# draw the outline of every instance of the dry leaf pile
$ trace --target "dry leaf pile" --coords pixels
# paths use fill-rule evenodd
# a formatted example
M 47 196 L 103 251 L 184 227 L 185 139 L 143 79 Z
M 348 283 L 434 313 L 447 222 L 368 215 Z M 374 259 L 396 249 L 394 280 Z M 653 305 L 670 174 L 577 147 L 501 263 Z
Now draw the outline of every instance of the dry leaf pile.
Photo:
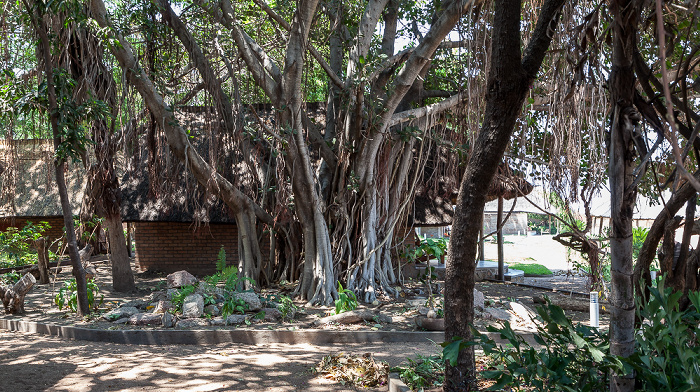
M 388 374 L 389 368 L 387 363 L 380 361 L 376 361 L 370 353 L 366 353 L 361 356 L 341 353 L 334 355 L 329 355 L 324 357 L 315 369 L 316 373 L 321 374 L 325 378 L 339 382 L 344 385 L 346 384 L 363 387 L 373 387 L 386 385 L 388 381 Z

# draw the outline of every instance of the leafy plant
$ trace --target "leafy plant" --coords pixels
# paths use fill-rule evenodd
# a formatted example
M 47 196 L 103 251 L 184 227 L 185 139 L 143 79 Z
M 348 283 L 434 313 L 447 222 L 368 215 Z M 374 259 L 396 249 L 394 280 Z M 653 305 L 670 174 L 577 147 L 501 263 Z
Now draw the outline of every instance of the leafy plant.
M 231 297 L 224 301 L 221 311 L 222 316 L 225 320 L 229 315 L 240 312 L 242 315 L 248 308 L 248 304 L 243 300 L 239 298 Z
M 78 305 L 77 300 L 78 302 L 77 283 L 74 277 L 72 279 L 65 281 L 55 297 L 55 302 L 60 311 L 65 307 L 69 308 L 71 312 L 77 312 Z M 94 309 L 102 305 L 104 299 L 104 295 L 100 295 L 100 299 L 98 304 L 94 307 L 95 298 L 99 290 L 98 285 L 92 280 L 87 280 L 87 296 L 89 308 Z
M 338 294 L 339 298 L 335 302 L 335 314 L 338 314 L 356 309 L 358 305 L 357 299 L 355 295 L 351 290 L 343 288 L 342 284 L 338 280 Z
M 14 272 L 10 272 L 3 274 L 0 275 L 0 283 L 8 285 L 13 285 L 18 282 L 21 278 L 21 276 L 19 273 L 12 271 Z
M 477 345 L 481 346 L 492 362 L 490 369 L 480 373 L 484 378 L 497 381 L 487 390 L 500 390 L 507 387 L 515 388 L 528 387 L 538 391 L 569 391 L 569 392 L 606 390 L 608 386 L 608 378 L 612 371 L 623 370 L 623 364 L 617 357 L 609 353 L 609 343 L 607 335 L 595 328 L 579 324 L 575 325 L 565 315 L 561 308 L 549 303 L 545 306 L 536 308 L 542 325 L 538 325 L 533 338 L 542 347 L 537 349 L 533 347 L 513 331 L 509 323 L 505 322 L 502 328 L 488 327 L 488 332 L 498 332 L 501 338 L 508 340 L 508 345 L 500 346 L 486 335 L 472 328 L 475 340 L 469 343 L 457 337 L 450 342 L 443 343 L 443 357 L 453 365 L 456 364 L 458 353 L 466 347 Z
M 238 269 L 234 266 L 227 266 L 225 247 L 221 246 L 220 250 L 217 256 L 217 260 L 216 264 L 217 272 L 210 276 L 205 277 L 203 280 L 211 285 L 215 286 L 221 282 L 223 282 L 225 291 L 237 291 L 243 282 L 250 282 L 251 284 L 255 284 L 255 280 L 248 278 L 240 278 L 238 275 Z
M 415 360 L 407 357 L 408 364 L 404 366 L 398 366 L 390 369 L 391 372 L 396 372 L 404 383 L 414 391 L 421 391 L 426 388 L 433 388 L 442 386 L 444 383 L 445 362 L 441 355 L 423 356 L 419 354 Z
M 297 307 L 293 302 L 291 298 L 285 295 L 281 295 L 279 299 L 279 304 L 278 309 L 281 313 L 282 317 L 282 320 L 286 320 L 289 314 L 296 313 Z
M 0 232 L 0 250 L 4 260 L 0 262 L 0 267 L 4 268 L 37 263 L 37 255 L 35 249 L 31 248 L 31 243 L 43 236 L 44 232 L 52 227 L 46 222 L 42 221 L 38 225 L 28 221 L 24 228 L 9 227 L 4 231 Z
M 637 311 L 639 316 L 645 320 L 636 335 L 636 352 L 624 361 L 635 370 L 637 383 L 636 390 L 651 391 L 697 391 L 700 384 L 700 346 L 697 338 L 698 326 L 700 322 L 700 292 L 688 292 L 689 307 L 684 311 L 679 310 L 682 302 L 683 292 L 679 291 L 674 292 L 672 288 L 665 286 L 665 278 L 661 277 L 656 287 L 649 287 L 650 298 L 637 298 Z
M 171 301 L 176 311 L 181 311 L 184 300 L 187 296 L 194 294 L 196 289 L 194 285 L 185 285 L 178 289 L 176 293 L 171 297 Z

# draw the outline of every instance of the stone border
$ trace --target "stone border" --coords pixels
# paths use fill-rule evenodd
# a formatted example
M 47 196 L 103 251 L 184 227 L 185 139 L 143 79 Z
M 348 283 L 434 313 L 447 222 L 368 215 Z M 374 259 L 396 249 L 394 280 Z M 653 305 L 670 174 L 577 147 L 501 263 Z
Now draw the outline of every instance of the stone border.
M 399 343 L 422 342 L 429 340 L 436 342 L 444 341 L 444 332 L 375 331 L 338 331 L 316 330 L 282 331 L 268 330 L 179 330 L 175 329 L 163 330 L 102 330 L 16 320 L 0 319 L 0 329 L 42 334 L 69 339 L 124 344 L 147 345 L 176 345 L 181 344 L 202 345 L 226 343 L 263 344 L 275 343 L 320 345 L 342 343 Z
M 388 382 L 389 392 L 411 392 L 411 390 L 400 378 L 398 373 L 390 373 Z

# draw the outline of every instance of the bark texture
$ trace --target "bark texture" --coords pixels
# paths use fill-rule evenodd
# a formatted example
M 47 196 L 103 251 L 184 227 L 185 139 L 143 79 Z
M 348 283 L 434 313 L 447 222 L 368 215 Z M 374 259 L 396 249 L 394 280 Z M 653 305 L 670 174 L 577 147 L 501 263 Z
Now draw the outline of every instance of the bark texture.
M 31 273 L 27 273 L 16 283 L 11 287 L 7 287 L 0 285 L 0 298 L 2 299 L 6 314 L 21 314 L 25 313 L 24 304 L 25 297 L 36 282 L 35 278 Z
M 491 59 L 483 124 L 461 182 L 449 248 L 446 272 L 445 305 L 445 335 L 447 342 L 457 337 L 469 340 L 472 336 L 469 327 L 473 322 L 473 296 L 475 264 L 479 231 L 483 221 L 483 211 L 488 187 L 483 185 L 491 183 L 514 129 L 516 120 L 527 92 L 541 65 L 551 40 L 550 30 L 556 27 L 564 0 L 550 0 L 543 4 L 532 38 L 522 57 L 520 46 L 520 19 L 521 3 L 516 0 L 500 0 L 495 3 L 494 29 Z M 473 348 L 460 352 L 456 366 L 446 365 L 445 391 L 475 391 L 475 363 Z
M 611 227 L 610 244 L 611 266 L 611 289 L 610 302 L 611 308 L 610 335 L 611 353 L 625 358 L 633 354 L 635 341 L 634 334 L 635 311 L 632 250 L 632 229 L 633 209 L 636 198 L 636 187 L 632 187 L 635 155 L 633 138 L 636 126 L 641 118 L 633 105 L 635 89 L 635 77 L 633 69 L 633 56 L 636 45 L 636 32 L 639 11 L 635 1 L 627 0 L 611 1 L 610 8 L 613 19 L 613 49 L 612 68 L 609 81 L 613 115 L 611 124 L 609 152 L 609 175 L 611 198 Z M 611 391 L 634 391 L 634 377 L 632 373 L 625 375 L 612 375 L 610 387 Z

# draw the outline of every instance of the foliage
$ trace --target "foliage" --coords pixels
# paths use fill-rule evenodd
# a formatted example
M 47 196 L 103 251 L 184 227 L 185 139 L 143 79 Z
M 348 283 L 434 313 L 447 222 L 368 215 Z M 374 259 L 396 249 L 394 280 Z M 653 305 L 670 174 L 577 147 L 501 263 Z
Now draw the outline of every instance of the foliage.
M 14 285 L 16 283 L 21 279 L 21 275 L 19 273 L 12 271 L 14 272 L 10 272 L 3 274 L 0 275 L 0 284 L 10 285 Z
M 633 260 L 637 260 L 639 256 L 639 253 L 646 239 L 649 229 L 640 227 L 636 227 L 632 229 L 633 231 L 633 235 L 632 248 Z
M 249 282 L 255 285 L 255 281 L 246 277 L 239 277 L 238 272 L 238 268 L 234 266 L 227 266 L 225 247 L 221 246 L 220 250 L 217 256 L 217 260 L 216 264 L 217 272 L 210 276 L 205 277 L 203 280 L 208 283 L 214 286 L 221 282 L 224 284 L 224 289 L 228 291 L 238 291 L 241 287 L 243 282 Z
M 539 234 L 556 234 L 557 232 L 556 219 L 553 220 L 549 218 L 549 216 L 545 214 L 531 213 L 527 213 L 527 219 L 528 229 L 536 232 Z
M 174 307 L 177 311 L 181 311 L 184 300 L 186 297 L 195 293 L 196 287 L 193 285 L 186 285 L 179 288 L 175 294 L 171 297 L 171 301 Z
M 637 311 L 639 316 L 645 320 L 636 336 L 636 352 L 629 358 L 624 361 L 635 370 L 637 383 L 636 390 L 651 391 L 697 391 L 700 384 L 700 345 L 698 341 L 697 333 L 700 322 L 700 292 L 696 291 L 688 293 L 689 307 L 683 311 L 679 310 L 684 293 L 665 286 L 665 276 L 659 279 L 657 287 L 649 287 L 650 298 L 637 298 Z
M 398 373 L 402 381 L 412 390 L 417 391 L 421 391 L 426 388 L 433 388 L 442 386 L 444 382 L 445 362 L 441 355 L 425 356 L 418 354 L 415 360 L 407 357 L 408 363 L 404 366 L 391 367 L 390 371 Z
M 351 290 L 343 288 L 342 284 L 338 281 L 338 298 L 335 302 L 335 314 L 338 314 L 356 309 L 358 305 L 357 299 L 355 295 Z
M 613 371 L 623 369 L 623 364 L 617 357 L 610 354 L 608 336 L 597 329 L 579 324 L 575 325 L 565 315 L 561 308 L 548 303 L 545 307 L 538 307 L 539 320 L 542 324 L 537 326 L 537 332 L 532 336 L 542 348 L 536 349 L 515 333 L 507 321 L 501 328 L 487 327 L 488 332 L 500 332 L 500 337 L 508 341 L 508 345 L 499 346 L 494 340 L 472 328 L 475 341 L 467 342 L 459 338 L 443 343 L 443 357 L 454 366 L 459 351 L 469 346 L 480 345 L 493 362 L 490 369 L 481 373 L 484 378 L 497 381 L 489 390 L 500 390 L 506 387 L 531 387 L 538 391 L 598 391 L 607 389 L 609 374 Z
M 243 299 L 233 297 L 229 297 L 228 299 L 224 301 L 221 311 L 222 316 L 225 320 L 229 315 L 239 312 L 243 314 L 248 309 L 248 305 Z
M 75 278 L 65 281 L 63 285 L 55 297 L 55 303 L 61 311 L 65 307 L 69 308 L 71 312 L 77 312 L 78 306 L 78 301 L 77 284 Z M 102 305 L 104 299 L 104 295 L 100 295 L 100 299 L 98 304 L 94 307 L 95 298 L 99 290 L 98 285 L 90 278 L 87 282 L 87 299 L 89 308 L 94 309 Z
M 547 268 L 547 267 L 540 264 L 534 263 L 509 263 L 508 266 L 513 269 L 521 270 L 527 275 L 553 275 L 552 271 Z
M 281 312 L 282 320 L 286 320 L 289 314 L 293 314 L 298 310 L 297 306 L 293 302 L 291 298 L 285 295 L 281 295 L 279 299 L 279 305 L 277 309 Z
M 439 259 L 446 254 L 448 248 L 449 242 L 449 238 L 431 238 L 419 237 L 420 242 L 416 249 L 416 256 L 419 257 L 423 255 L 427 256 L 430 258 L 435 258 Z
M 37 263 L 37 257 L 36 250 L 32 248 L 31 243 L 43 236 L 44 232 L 52 227 L 47 222 L 43 221 L 36 225 L 29 221 L 23 228 L 9 227 L 4 231 L 0 233 L 0 252 L 5 256 L 4 260 L 0 261 L 0 267 L 4 268 Z
M 381 361 L 375 361 L 371 354 L 365 354 L 361 356 L 342 354 L 324 356 L 321 361 L 313 370 L 313 372 L 323 374 L 325 378 L 337 381 L 344 385 L 348 384 L 361 387 L 374 387 L 386 385 L 388 380 L 388 364 Z
M 91 218 L 85 222 L 81 222 L 79 216 L 73 216 L 74 225 L 76 233 L 81 233 L 80 240 L 85 242 L 89 241 L 93 241 L 97 239 L 97 228 L 104 222 L 104 218 L 98 216 L 93 214 Z M 64 231 L 65 233 L 65 226 Z

